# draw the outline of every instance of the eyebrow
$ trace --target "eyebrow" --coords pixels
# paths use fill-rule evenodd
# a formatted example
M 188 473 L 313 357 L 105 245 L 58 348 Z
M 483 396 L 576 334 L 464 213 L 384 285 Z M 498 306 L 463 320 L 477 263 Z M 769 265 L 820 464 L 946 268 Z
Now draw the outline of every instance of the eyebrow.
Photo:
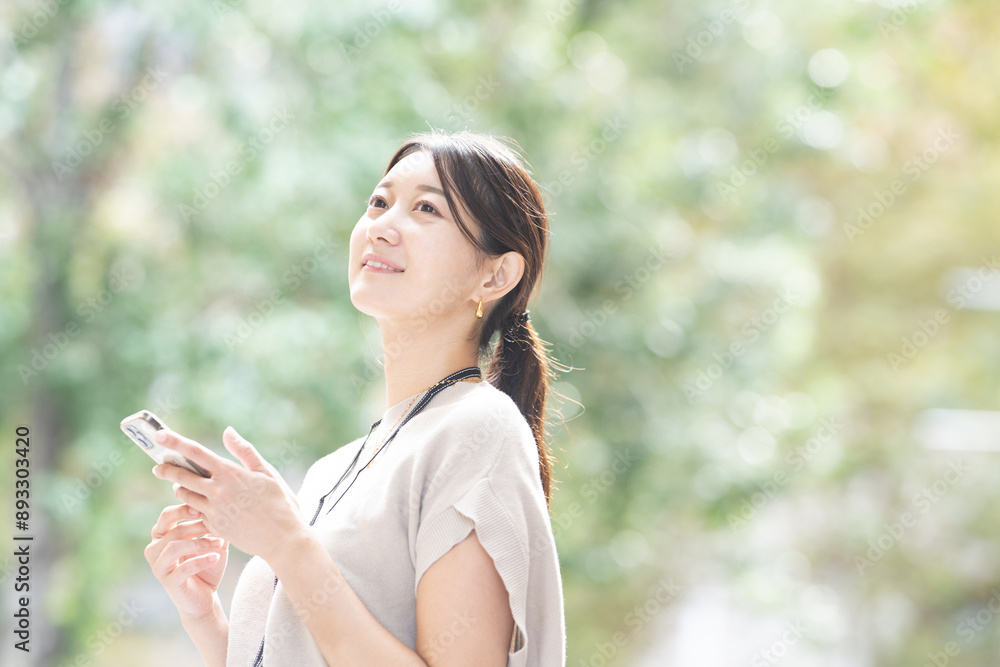
M 443 190 L 434 186 L 426 184 L 421 184 L 416 186 L 416 190 L 434 193 L 444 196 Z M 392 181 L 386 180 L 379 183 L 378 187 L 392 189 Z

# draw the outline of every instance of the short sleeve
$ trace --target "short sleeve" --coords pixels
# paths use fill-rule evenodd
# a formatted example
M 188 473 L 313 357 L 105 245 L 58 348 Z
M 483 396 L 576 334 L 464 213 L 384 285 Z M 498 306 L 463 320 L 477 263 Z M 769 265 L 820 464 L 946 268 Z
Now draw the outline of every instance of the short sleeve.
M 518 411 L 515 419 L 474 420 L 477 432 L 449 440 L 429 481 L 420 504 L 421 510 L 414 548 L 415 588 L 429 567 L 474 529 L 482 546 L 491 557 L 508 592 L 511 610 L 518 632 L 517 647 L 522 648 L 529 636 L 528 597 L 532 564 L 529 546 L 535 530 L 551 542 L 554 559 L 554 543 L 539 475 L 537 447 L 530 429 Z
M 475 483 L 459 501 L 426 522 L 418 532 L 417 547 L 416 580 L 418 584 L 424 572 L 455 545 L 462 541 L 474 528 L 480 542 L 492 559 L 504 583 L 510 597 L 512 613 L 519 627 L 524 628 L 524 617 L 518 618 L 517 610 L 524 610 L 528 567 L 528 552 L 524 525 L 519 525 L 496 495 L 489 478 L 484 478 Z

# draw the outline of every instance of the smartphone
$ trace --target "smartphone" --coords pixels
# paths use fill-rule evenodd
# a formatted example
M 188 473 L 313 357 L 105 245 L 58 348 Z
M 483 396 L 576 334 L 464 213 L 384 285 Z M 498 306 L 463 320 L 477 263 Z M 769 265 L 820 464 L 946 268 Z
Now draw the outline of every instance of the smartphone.
M 120 425 L 123 432 L 155 461 L 160 464 L 167 463 L 179 466 L 204 477 L 210 478 L 211 474 L 189 459 L 172 450 L 167 449 L 159 445 L 154 438 L 156 432 L 165 428 L 164 423 L 148 410 L 142 410 L 122 420 Z

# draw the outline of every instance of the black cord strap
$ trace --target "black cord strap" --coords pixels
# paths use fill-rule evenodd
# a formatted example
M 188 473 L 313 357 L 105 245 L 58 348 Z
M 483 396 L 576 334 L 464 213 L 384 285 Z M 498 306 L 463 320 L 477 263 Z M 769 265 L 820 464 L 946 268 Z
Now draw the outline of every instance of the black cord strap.
M 377 451 L 375 455 L 382 451 L 395 437 L 403 426 L 414 416 L 427 405 L 434 396 L 447 387 L 457 382 L 476 377 L 482 378 L 481 370 L 477 367 L 467 367 L 448 376 L 431 387 L 397 426 Z M 309 523 L 310 526 L 314 525 L 319 516 L 327 497 L 333 494 L 354 468 L 371 435 L 380 424 L 381 419 L 373 423 L 367 436 L 348 467 L 330 491 L 320 498 L 315 512 Z M 366 466 L 358 470 L 348 486 L 327 511 L 328 515 L 349 490 Z M 263 655 L 266 638 L 266 634 L 262 638 L 261 643 L 252 667 L 261 667 L 263 660 Z M 272 590 L 272 597 L 278 583 L 279 578 L 275 577 L 274 586 Z

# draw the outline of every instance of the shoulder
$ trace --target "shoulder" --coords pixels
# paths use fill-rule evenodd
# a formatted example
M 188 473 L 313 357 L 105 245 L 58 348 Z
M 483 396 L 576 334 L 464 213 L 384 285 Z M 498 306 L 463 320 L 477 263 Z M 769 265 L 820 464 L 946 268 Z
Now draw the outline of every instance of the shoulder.
M 500 435 L 530 435 L 531 430 L 512 397 L 483 380 L 462 393 L 457 392 L 448 400 L 430 403 L 426 411 L 429 422 L 437 423 L 442 427 L 467 432 L 487 432 Z
M 487 382 L 483 381 L 436 404 L 433 400 L 424 412 L 414 418 L 414 422 L 420 420 L 419 429 L 426 432 L 430 441 L 445 446 L 460 444 L 465 449 L 485 454 L 491 451 L 498 454 L 500 450 L 515 450 L 528 457 L 535 456 L 537 466 L 537 451 L 533 434 L 529 425 L 511 397 Z
M 484 382 L 450 396 L 434 409 L 429 408 L 413 419 L 413 430 L 407 436 L 410 445 L 407 456 L 411 457 L 415 491 L 419 491 L 422 505 L 432 498 L 430 513 L 455 503 L 478 485 L 482 486 L 476 493 L 489 493 L 508 500 L 536 495 L 544 501 L 539 473 L 539 453 L 532 431 L 515 403 L 507 394 Z

